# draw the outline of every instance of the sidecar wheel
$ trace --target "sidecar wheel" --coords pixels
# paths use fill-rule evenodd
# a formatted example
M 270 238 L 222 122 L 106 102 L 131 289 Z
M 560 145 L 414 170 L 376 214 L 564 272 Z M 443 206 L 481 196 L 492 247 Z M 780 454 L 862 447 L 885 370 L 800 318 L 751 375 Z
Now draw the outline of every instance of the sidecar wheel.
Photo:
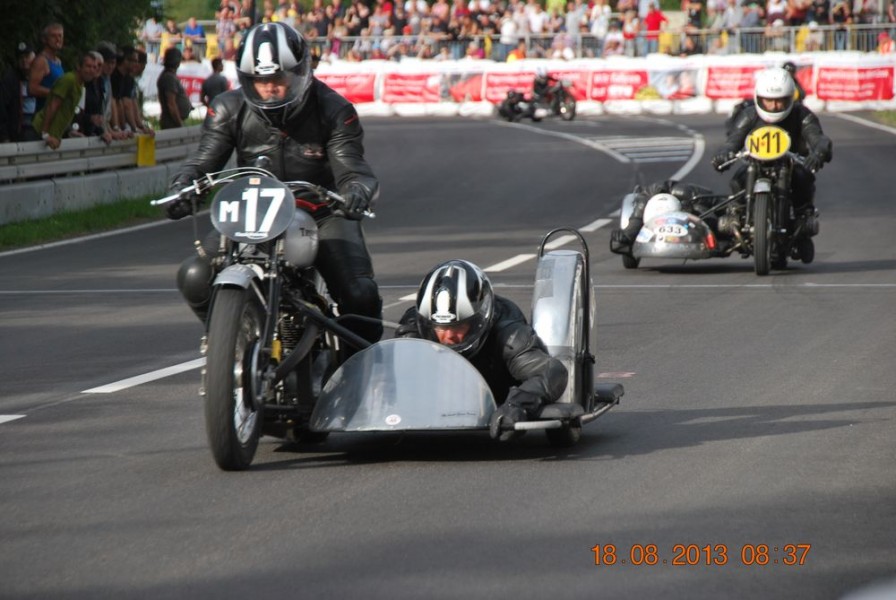
M 552 447 L 559 448 L 566 448 L 571 447 L 577 444 L 581 437 L 582 427 L 581 423 L 576 422 L 557 429 L 546 429 L 545 432 L 549 443 Z
M 216 464 L 223 470 L 242 470 L 249 467 L 256 451 L 263 423 L 263 404 L 260 398 L 259 359 L 256 351 L 263 324 L 263 311 L 254 296 L 243 288 L 222 288 L 217 291 L 209 324 L 206 369 L 206 392 L 204 405 L 207 437 Z
M 622 260 L 624 268 L 629 269 L 637 269 L 640 263 L 640 259 L 628 254 L 622 254 Z

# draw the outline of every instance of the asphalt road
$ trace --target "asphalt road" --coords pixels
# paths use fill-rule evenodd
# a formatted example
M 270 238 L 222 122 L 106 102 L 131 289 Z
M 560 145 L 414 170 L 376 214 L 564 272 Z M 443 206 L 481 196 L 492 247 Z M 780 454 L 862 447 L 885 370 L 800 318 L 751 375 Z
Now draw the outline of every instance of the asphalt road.
M 896 576 L 896 368 L 896 251 L 893 244 L 892 165 L 896 163 L 896 131 L 875 128 L 827 114 L 821 121 L 835 143 L 835 160 L 819 176 L 817 203 L 823 215 L 815 262 L 757 278 L 748 259 L 733 258 L 682 264 L 648 260 L 631 272 L 608 250 L 609 218 L 632 185 L 678 175 L 724 192 L 728 178 L 711 171 L 707 159 L 722 140 L 721 116 L 597 118 L 514 126 L 489 120 L 365 119 L 368 153 L 384 188 L 376 218 L 365 225 L 389 319 L 398 319 L 424 272 L 441 260 L 461 256 L 488 268 L 497 290 L 529 308 L 535 261 L 504 262 L 534 252 L 543 234 L 556 227 L 586 228 L 596 292 L 599 381 L 621 381 L 627 390 L 621 405 L 585 428 L 581 444 L 568 451 L 553 450 L 538 433 L 504 445 L 482 433 L 393 436 L 335 434 L 322 446 L 300 447 L 264 437 L 251 471 L 227 474 L 216 469 L 205 443 L 196 361 L 201 328 L 173 288 L 177 264 L 191 252 L 192 224 L 186 220 L 0 257 L 0 597 L 5 598 L 633 598 L 838 598 L 870 582 Z M 135 384 L 130 379 L 186 363 L 185 371 Z

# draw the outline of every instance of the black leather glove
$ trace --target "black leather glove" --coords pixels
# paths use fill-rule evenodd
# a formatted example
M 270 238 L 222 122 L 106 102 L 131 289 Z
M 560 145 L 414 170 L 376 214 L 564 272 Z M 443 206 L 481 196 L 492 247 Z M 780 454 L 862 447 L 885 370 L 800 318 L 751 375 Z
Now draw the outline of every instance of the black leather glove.
M 360 186 L 352 184 L 342 196 L 345 201 L 345 204 L 342 210 L 347 219 L 360 220 L 364 217 L 364 213 L 370 206 L 370 196 L 369 192 Z
M 815 153 L 811 153 L 804 159 L 803 164 L 810 172 L 815 173 L 821 169 L 824 163 L 824 159 L 819 155 Z
M 180 192 L 185 188 L 194 184 L 190 183 L 176 182 L 170 187 L 170 191 L 181 193 L 179 198 L 165 205 L 166 215 L 173 220 L 177 220 L 190 215 L 194 213 L 194 207 L 197 207 L 201 201 L 201 197 L 195 191 L 185 192 Z
M 512 387 L 509 392 L 505 401 L 493 414 L 490 423 L 490 436 L 501 441 L 507 441 L 522 434 L 514 430 L 514 425 L 518 422 L 527 420 L 529 414 L 535 413 L 541 404 L 541 399 L 536 395 L 516 387 Z
M 735 158 L 736 154 L 735 152 L 725 150 L 715 155 L 711 160 L 711 164 L 713 168 L 720 172 L 723 172 L 728 169 L 731 165 L 724 165 Z

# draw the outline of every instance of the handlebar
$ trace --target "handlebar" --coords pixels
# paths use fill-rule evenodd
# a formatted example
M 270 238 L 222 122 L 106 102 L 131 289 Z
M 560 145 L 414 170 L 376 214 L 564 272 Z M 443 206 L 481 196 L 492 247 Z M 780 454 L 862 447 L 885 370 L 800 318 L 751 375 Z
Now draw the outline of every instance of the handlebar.
M 275 175 L 268 170 L 258 167 L 237 167 L 207 174 L 200 179 L 194 180 L 192 184 L 181 189 L 178 193 L 150 201 L 152 206 L 161 206 L 175 201 L 184 199 L 193 194 L 202 195 L 219 185 L 233 181 L 240 178 L 255 175 L 278 179 Z M 293 191 L 309 191 L 315 194 L 325 201 L 345 206 L 345 199 L 340 195 L 322 186 L 305 181 L 295 180 L 281 182 Z M 369 218 L 374 218 L 375 214 L 368 210 L 362 214 Z

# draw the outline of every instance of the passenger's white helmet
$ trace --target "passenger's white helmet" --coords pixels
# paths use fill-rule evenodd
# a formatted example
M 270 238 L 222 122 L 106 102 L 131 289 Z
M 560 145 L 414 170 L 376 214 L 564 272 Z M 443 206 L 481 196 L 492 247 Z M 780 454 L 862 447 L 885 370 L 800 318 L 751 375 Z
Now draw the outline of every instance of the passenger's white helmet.
M 667 213 L 681 210 L 681 204 L 678 198 L 669 193 L 660 193 L 651 197 L 648 201 L 645 208 L 643 217 L 644 223 L 647 223 L 656 217 Z
M 793 78 L 787 70 L 779 67 L 759 71 L 756 76 L 754 92 L 755 105 L 757 113 L 764 122 L 771 123 L 778 123 L 787 117 L 793 108 L 793 104 L 795 87 Z M 784 101 L 781 106 L 772 106 L 768 102 L 772 100 Z

